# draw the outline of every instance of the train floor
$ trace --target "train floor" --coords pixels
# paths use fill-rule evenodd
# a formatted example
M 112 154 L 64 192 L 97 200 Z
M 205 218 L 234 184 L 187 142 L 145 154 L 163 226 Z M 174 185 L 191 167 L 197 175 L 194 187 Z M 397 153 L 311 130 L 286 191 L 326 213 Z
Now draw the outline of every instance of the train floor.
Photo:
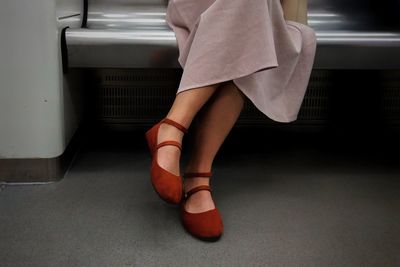
M 64 178 L 60 181 L 46 184 L 2 185 L 0 193 L 0 266 L 213 266 L 400 266 L 400 166 L 399 145 L 396 138 L 362 138 L 311 133 L 284 133 L 275 131 L 234 128 L 215 158 L 211 183 L 215 202 L 221 212 L 225 228 L 222 238 L 216 242 L 201 241 L 188 234 L 180 224 L 178 207 L 162 202 L 153 190 L 149 178 L 150 159 L 142 130 L 123 132 L 106 132 L 95 135 L 84 142 Z M 181 165 L 182 169 L 189 158 L 184 144 Z

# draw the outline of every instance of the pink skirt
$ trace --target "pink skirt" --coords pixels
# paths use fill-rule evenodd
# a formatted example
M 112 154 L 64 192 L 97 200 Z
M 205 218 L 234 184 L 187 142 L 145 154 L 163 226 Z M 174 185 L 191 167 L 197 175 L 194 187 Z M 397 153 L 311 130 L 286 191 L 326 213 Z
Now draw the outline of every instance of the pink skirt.
M 179 51 L 179 63 L 184 69 L 177 93 L 191 89 L 232 80 L 235 84 L 251 101 L 259 110 L 274 121 L 283 122 L 290 122 L 296 120 L 307 88 L 313 65 L 316 48 L 316 36 L 314 30 L 307 25 L 284 19 L 283 10 L 279 0 L 169 0 L 166 16 L 166 21 L 175 34 Z

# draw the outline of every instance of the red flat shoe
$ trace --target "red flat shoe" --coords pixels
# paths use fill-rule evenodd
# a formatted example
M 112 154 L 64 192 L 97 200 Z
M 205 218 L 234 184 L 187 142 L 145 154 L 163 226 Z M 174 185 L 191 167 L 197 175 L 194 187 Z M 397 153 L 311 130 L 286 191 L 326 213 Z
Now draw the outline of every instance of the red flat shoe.
M 166 123 L 174 126 L 183 132 L 187 134 L 187 129 L 180 124 L 168 118 L 164 118 L 150 129 L 145 134 L 147 142 L 149 147 L 152 160 L 150 174 L 151 172 L 151 182 L 153 187 L 160 198 L 167 202 L 171 204 L 178 204 L 181 202 L 183 189 L 182 188 L 182 178 L 180 175 L 176 175 L 166 170 L 160 166 L 157 162 L 157 152 L 158 148 L 168 145 L 172 145 L 177 147 L 182 151 L 182 146 L 179 142 L 170 140 L 162 142 L 158 144 L 158 139 L 157 141 L 159 127 L 162 123 Z
M 213 209 L 202 212 L 196 213 L 192 213 L 185 210 L 185 204 L 189 197 L 195 193 L 201 190 L 208 190 L 212 194 L 211 189 L 209 185 L 199 185 L 189 190 L 188 192 L 184 194 L 180 207 L 181 222 L 187 231 L 194 236 L 202 240 L 209 241 L 214 241 L 218 240 L 221 236 L 223 231 L 223 225 L 221 215 L 217 207 Z M 185 173 L 183 178 L 202 177 L 208 177 L 212 176 L 212 172 L 204 172 L 202 173 Z

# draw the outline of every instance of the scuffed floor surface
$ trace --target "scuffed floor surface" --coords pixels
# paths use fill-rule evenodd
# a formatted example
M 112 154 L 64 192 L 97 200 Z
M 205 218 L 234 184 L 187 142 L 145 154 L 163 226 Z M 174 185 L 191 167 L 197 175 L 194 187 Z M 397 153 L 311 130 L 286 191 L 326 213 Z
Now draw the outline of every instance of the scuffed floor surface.
M 64 179 L 54 183 L 38 185 L 2 185 L 0 193 L 0 266 L 11 266 L 234 266 L 400 266 L 400 173 L 399 146 L 391 141 L 373 139 L 359 140 L 300 133 L 290 134 L 255 132 L 250 129 L 234 129 L 222 147 L 215 160 L 211 185 L 214 190 L 214 199 L 223 217 L 225 232 L 218 242 L 210 243 L 195 239 L 182 228 L 177 207 L 163 203 L 152 189 L 149 178 L 150 159 L 142 131 L 126 133 L 108 133 L 87 139 Z M 185 144 L 181 168 L 187 161 L 189 144 Z

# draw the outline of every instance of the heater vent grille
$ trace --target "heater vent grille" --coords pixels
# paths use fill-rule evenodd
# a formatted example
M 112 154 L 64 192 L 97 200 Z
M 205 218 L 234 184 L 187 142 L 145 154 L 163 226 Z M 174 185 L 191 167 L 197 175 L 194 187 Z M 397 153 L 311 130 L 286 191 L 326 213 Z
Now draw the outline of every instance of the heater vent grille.
M 106 124 L 143 124 L 152 123 L 165 116 L 172 104 L 182 75 L 182 69 L 168 69 L 91 69 L 88 76 L 91 92 L 91 99 L 95 98 L 95 109 L 96 119 Z M 291 123 L 292 125 L 303 124 L 323 125 L 329 120 L 330 105 L 338 105 L 338 103 L 332 103 L 329 99 L 331 93 L 340 83 L 334 70 L 313 70 L 310 78 L 309 85 L 296 121 Z M 400 122 L 400 71 L 377 71 L 379 89 L 383 91 L 380 111 L 386 120 Z M 259 111 L 248 99 L 238 120 L 237 124 L 278 124 Z M 346 94 L 340 97 L 346 98 Z

